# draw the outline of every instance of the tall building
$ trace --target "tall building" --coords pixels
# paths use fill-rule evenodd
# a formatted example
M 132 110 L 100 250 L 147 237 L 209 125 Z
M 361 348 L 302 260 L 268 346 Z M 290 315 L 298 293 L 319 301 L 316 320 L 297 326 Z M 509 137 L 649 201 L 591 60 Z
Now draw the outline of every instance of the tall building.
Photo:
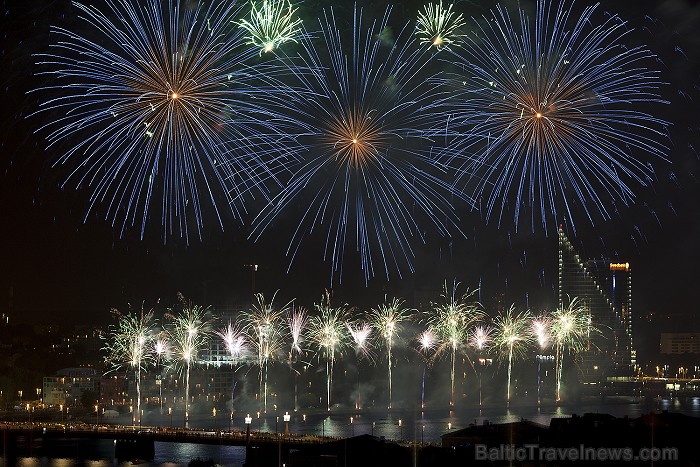
M 595 331 L 589 333 L 586 348 L 580 355 L 580 366 L 583 382 L 594 382 L 603 381 L 606 376 L 627 376 L 632 374 L 636 364 L 636 353 L 633 346 L 632 329 L 632 271 L 629 263 L 605 260 L 585 260 L 581 258 L 561 228 L 559 234 L 559 306 L 565 306 L 575 297 L 582 301 L 590 313 L 591 329 Z

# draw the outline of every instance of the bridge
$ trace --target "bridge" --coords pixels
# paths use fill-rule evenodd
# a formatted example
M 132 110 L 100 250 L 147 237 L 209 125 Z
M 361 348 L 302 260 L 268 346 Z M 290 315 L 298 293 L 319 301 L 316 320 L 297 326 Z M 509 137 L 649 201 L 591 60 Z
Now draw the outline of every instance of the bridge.
M 290 450 L 316 444 L 320 444 L 339 439 L 312 435 L 297 435 L 286 433 L 279 433 L 152 427 L 82 424 L 60 424 L 56 423 L 40 424 L 0 422 L 0 432 L 2 436 L 3 457 L 6 465 L 12 465 L 17 456 L 32 455 L 36 445 L 48 450 L 53 443 L 68 440 L 92 440 L 103 439 L 114 440 L 115 450 L 114 457 L 121 460 L 139 459 L 152 460 L 154 455 L 154 442 L 187 443 L 238 446 L 246 446 L 246 463 L 252 465 L 272 464 L 264 460 L 274 458 L 274 465 L 288 457 Z M 253 452 L 255 459 L 250 459 Z

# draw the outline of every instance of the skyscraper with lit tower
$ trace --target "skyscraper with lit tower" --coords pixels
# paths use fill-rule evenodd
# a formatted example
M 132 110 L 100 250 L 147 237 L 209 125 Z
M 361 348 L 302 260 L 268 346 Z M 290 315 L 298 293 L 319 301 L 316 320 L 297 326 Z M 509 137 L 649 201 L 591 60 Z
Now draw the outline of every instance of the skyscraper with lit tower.
M 583 383 L 601 382 L 608 376 L 631 376 L 636 365 L 636 354 L 633 345 L 632 292 L 632 269 L 628 262 L 604 260 L 584 260 L 578 254 L 562 229 L 559 228 L 559 259 L 558 270 L 559 287 L 558 294 L 559 306 L 566 306 L 570 300 L 576 297 L 583 301 L 590 314 L 591 329 L 597 331 L 589 333 L 587 346 L 580 356 L 580 366 Z

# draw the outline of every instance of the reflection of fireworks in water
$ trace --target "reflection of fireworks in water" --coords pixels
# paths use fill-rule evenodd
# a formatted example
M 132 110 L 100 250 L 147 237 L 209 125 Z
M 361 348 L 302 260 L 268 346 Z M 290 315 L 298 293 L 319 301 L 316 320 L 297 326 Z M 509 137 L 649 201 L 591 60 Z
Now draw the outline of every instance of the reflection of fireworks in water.
M 456 15 L 452 10 L 454 4 L 449 4 L 446 9 L 441 2 L 435 4 L 431 3 L 427 4 L 422 11 L 419 12 L 417 20 L 416 34 L 419 38 L 421 44 L 426 44 L 437 48 L 438 50 L 451 44 L 456 38 L 460 37 L 457 30 L 464 26 L 463 14 Z
M 501 358 L 508 358 L 507 402 L 510 404 L 512 363 L 514 359 L 524 356 L 526 347 L 529 343 L 530 339 L 529 327 L 530 323 L 530 315 L 529 311 L 517 312 L 512 304 L 511 307 L 504 313 L 499 315 L 494 322 L 496 332 L 495 341 L 495 345 Z
M 345 330 L 346 315 L 348 314 L 347 305 L 336 307 L 331 307 L 331 294 L 327 290 L 322 297 L 321 302 L 314 305 L 319 315 L 312 316 L 310 322 L 310 338 L 315 344 L 320 352 L 325 352 L 326 356 L 327 382 L 327 410 L 330 411 L 332 406 L 331 395 L 332 388 L 333 368 L 337 354 L 342 354 L 343 349 L 349 344 Z
M 418 337 L 419 347 L 419 351 L 425 361 L 422 377 L 421 388 L 421 408 L 425 409 L 425 379 L 428 363 L 430 360 L 428 353 L 434 349 L 437 341 L 437 337 L 432 330 L 429 329 L 422 332 Z
M 566 350 L 571 353 L 575 353 L 580 351 L 585 347 L 591 332 L 597 332 L 596 328 L 592 326 L 590 314 L 584 302 L 575 297 L 567 305 L 559 308 L 553 313 L 552 318 L 551 332 L 556 349 L 555 374 L 556 372 L 556 401 L 560 401 L 560 391 L 564 352 Z
M 231 408 L 230 417 L 233 418 L 234 404 L 234 398 L 236 383 L 235 376 L 236 370 L 236 366 L 239 360 L 247 350 L 245 339 L 245 336 L 238 324 L 229 321 L 227 327 L 217 333 L 223 342 L 231 359 L 232 377 L 231 400 Z
M 654 55 L 644 46 L 626 47 L 624 43 L 631 31 L 627 23 L 613 14 L 599 22 L 593 18 L 597 5 L 586 7 L 578 18 L 570 9 L 574 2 L 538 0 L 534 22 L 521 10 L 516 21 L 500 6 L 469 35 L 449 50 L 454 54 L 445 61 L 463 70 L 452 82 L 463 94 L 451 104 L 454 129 L 464 134 L 452 147 L 457 155 L 471 153 L 474 157 L 462 167 L 461 174 L 466 180 L 466 187 L 475 198 L 484 198 L 487 219 L 497 210 L 499 225 L 506 210 L 512 206 L 515 226 L 518 227 L 522 207 L 531 210 L 530 222 L 534 231 L 538 210 L 543 229 L 565 222 L 574 226 L 574 208 L 577 203 L 592 223 L 596 215 L 606 220 L 616 209 L 616 203 L 629 204 L 634 197 L 632 184 L 645 186 L 653 181 L 654 172 L 646 157 L 664 159 L 668 149 L 664 144 L 666 122 L 642 110 L 651 103 L 660 103 L 659 89 L 661 85 Z
M 185 412 L 184 423 L 185 427 L 189 427 L 190 385 L 190 373 L 192 365 L 198 362 L 200 352 L 206 349 L 211 331 L 212 320 L 207 315 L 210 309 L 194 305 L 185 301 L 181 294 L 180 296 L 183 306 L 179 313 L 171 315 L 172 323 L 169 328 L 170 340 L 173 347 L 175 364 L 181 366 L 185 373 Z
M 408 318 L 410 310 L 403 307 L 404 300 L 395 298 L 389 303 L 383 304 L 371 310 L 370 315 L 375 327 L 383 338 L 387 353 L 388 387 L 388 408 L 392 409 L 392 354 L 393 340 L 399 334 L 400 323 Z
M 433 111 L 443 91 L 441 87 L 428 84 L 424 77 L 431 73 L 428 66 L 431 53 L 415 48 L 407 26 L 392 40 L 387 39 L 389 8 L 381 21 L 371 22 L 365 29 L 361 12 L 355 9 L 351 34 L 340 32 L 332 9 L 321 22 L 320 42 L 302 37 L 303 53 L 285 59 L 298 82 L 280 104 L 299 128 L 292 129 L 304 150 L 294 152 L 300 163 L 290 166 L 292 175 L 285 189 L 269 202 L 255 220 L 251 238 L 258 239 L 287 208 L 305 203 L 286 252 L 292 264 L 305 240 L 316 232 L 323 237 L 323 255 L 331 264 L 331 279 L 342 280 L 343 262 L 347 252 L 357 251 L 366 282 L 379 272 L 387 277 L 406 268 L 413 271 L 413 242 L 425 240 L 425 222 L 444 238 L 460 231 L 452 199 L 460 201 L 464 198 L 447 179 L 453 172 L 439 162 L 431 149 L 433 136 L 444 133 L 444 113 Z
M 353 340 L 357 359 L 357 375 L 358 379 L 357 384 L 357 394 L 355 407 L 358 411 L 362 408 L 361 403 L 360 369 L 361 359 L 363 357 L 367 359 L 371 359 L 371 353 L 369 345 L 368 345 L 372 330 L 371 326 L 366 322 L 360 323 L 348 323 L 345 324 Z
M 151 321 L 153 315 L 152 311 L 144 313 L 143 308 L 139 315 L 131 313 L 125 316 L 120 314 L 117 310 L 112 310 L 118 320 L 117 326 L 110 326 L 109 339 L 103 348 L 106 353 L 105 362 L 114 369 L 118 369 L 124 366 L 131 366 L 135 372 L 136 391 L 137 395 L 136 408 L 132 416 L 132 424 L 141 419 L 141 379 L 142 369 L 153 361 L 153 354 L 148 350 L 153 338 L 153 329 L 154 325 Z
M 244 44 L 244 31 L 230 26 L 240 9 L 234 1 L 188 2 L 181 0 L 158 0 L 151 2 L 117 0 L 108 2 L 104 12 L 89 4 L 72 3 L 80 12 L 88 31 L 84 36 L 55 26 L 51 32 L 60 38 L 52 47 L 52 53 L 40 55 L 51 84 L 37 91 L 61 93 L 42 104 L 42 112 L 57 113 L 57 118 L 46 125 L 50 147 L 64 141 L 72 146 L 55 164 L 72 165 L 68 179 L 91 190 L 87 215 L 101 203 L 106 209 L 105 215 L 123 233 L 137 223 L 142 237 L 153 208 L 159 206 L 163 234 L 188 237 L 193 222 L 200 238 L 206 204 L 213 207 L 219 225 L 224 228 L 219 206 L 224 203 L 239 218 L 240 203 L 248 193 L 259 188 L 263 196 L 267 194 L 263 182 L 276 180 L 270 170 L 280 149 L 272 106 L 262 106 L 272 89 L 265 83 L 273 72 L 267 64 L 247 64 L 256 53 Z M 226 184 L 227 180 L 233 184 L 233 193 Z M 154 203 L 153 196 L 162 198 Z
M 477 371 L 479 379 L 479 402 L 481 407 L 483 402 L 482 391 L 482 372 L 487 362 L 483 356 L 482 358 L 482 353 L 490 343 L 492 339 L 491 335 L 493 330 L 488 326 L 477 326 L 471 331 L 469 338 L 469 342 L 472 347 L 477 350 L 478 356 L 478 362 Z
M 247 44 L 260 48 L 260 55 L 271 52 L 276 49 L 282 44 L 288 42 L 296 42 L 296 38 L 300 33 L 301 19 L 295 17 L 297 8 L 293 8 L 289 0 L 263 0 L 262 7 L 256 6 L 255 2 L 251 0 L 250 20 L 241 20 L 238 25 L 249 33 Z
M 266 413 L 267 409 L 268 377 L 268 364 L 282 351 L 283 341 L 282 317 L 290 308 L 289 302 L 280 309 L 274 308 L 275 293 L 268 304 L 263 294 L 258 292 L 255 296 L 257 303 L 247 312 L 242 316 L 245 324 L 245 332 L 249 336 L 248 340 L 257 354 L 257 361 L 259 368 L 259 395 L 262 411 Z
M 469 326 L 481 319 L 483 315 L 478 304 L 471 300 L 475 292 L 467 290 L 462 296 L 457 296 L 458 283 L 454 282 L 451 291 L 445 281 L 442 297 L 442 303 L 433 303 L 427 319 L 428 327 L 434 332 L 438 339 L 438 344 L 435 356 L 439 356 L 442 352 L 449 351 L 451 360 L 451 390 L 450 405 L 454 407 L 455 373 L 455 362 L 457 352 L 465 342 Z

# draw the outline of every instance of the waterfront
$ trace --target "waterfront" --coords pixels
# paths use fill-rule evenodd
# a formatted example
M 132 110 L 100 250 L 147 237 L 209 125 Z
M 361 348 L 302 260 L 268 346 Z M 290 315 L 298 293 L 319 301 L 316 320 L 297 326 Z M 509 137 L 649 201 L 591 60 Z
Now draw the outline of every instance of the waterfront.
M 547 426 L 553 417 L 569 417 L 574 414 L 595 413 L 606 413 L 619 417 L 627 416 L 634 418 L 646 413 L 666 410 L 700 418 L 700 397 L 665 399 L 636 399 L 619 397 L 609 398 L 603 403 L 578 404 L 540 407 L 526 406 L 503 407 L 489 406 L 481 410 L 477 408 L 465 408 L 451 412 L 435 410 L 422 413 L 405 410 L 395 410 L 390 413 L 375 411 L 362 412 L 338 411 L 331 414 L 312 413 L 308 414 L 292 414 L 289 425 L 289 431 L 297 434 L 322 435 L 336 437 L 347 437 L 369 434 L 406 443 L 438 443 L 441 435 L 467 426 L 472 423 L 483 424 L 486 420 L 496 424 L 513 422 L 525 419 Z M 82 441 L 66 441 L 60 449 L 18 459 L 18 466 L 80 466 L 133 465 L 129 462 L 118 463 L 114 457 L 114 446 L 111 440 Z M 140 465 L 187 465 L 191 459 L 211 459 L 221 465 L 239 467 L 245 460 L 245 447 L 156 442 L 154 462 Z M 274 414 L 262 415 L 259 419 L 254 415 L 251 431 L 284 432 L 284 422 Z M 190 421 L 192 428 L 216 430 L 228 430 L 228 413 L 219 419 L 215 417 L 193 416 Z M 161 417 L 157 411 L 144 418 L 144 422 L 161 421 L 153 425 L 169 426 L 169 416 Z M 244 430 L 243 424 L 239 421 L 231 426 L 235 430 Z M 129 420 L 107 419 L 108 423 L 125 422 Z

